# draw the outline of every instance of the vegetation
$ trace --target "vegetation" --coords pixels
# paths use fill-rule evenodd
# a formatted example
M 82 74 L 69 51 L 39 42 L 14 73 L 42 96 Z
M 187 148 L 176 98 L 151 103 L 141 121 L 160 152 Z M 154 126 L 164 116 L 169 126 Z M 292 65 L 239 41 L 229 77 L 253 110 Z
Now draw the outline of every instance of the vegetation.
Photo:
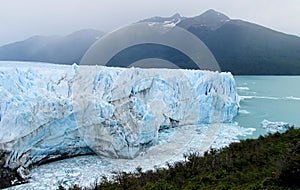
M 191 190 L 196 189 L 247 189 L 251 190 L 260 189 L 300 189 L 300 129 L 292 128 L 282 134 L 277 133 L 256 139 L 243 140 L 239 143 L 234 143 L 227 147 L 220 150 L 211 150 L 207 152 L 202 156 L 197 153 L 186 155 L 186 161 L 173 164 L 167 164 L 167 168 L 163 168 L 142 172 L 142 168 L 137 168 L 135 172 L 131 173 L 120 172 L 115 174 L 113 182 L 103 177 L 102 182 L 96 185 L 94 189 L 149 189 L 153 190 L 158 189 L 164 190 L 171 189 L 187 189 Z M 72 190 L 81 189 L 77 186 L 73 186 Z M 64 189 L 62 186 L 60 189 Z

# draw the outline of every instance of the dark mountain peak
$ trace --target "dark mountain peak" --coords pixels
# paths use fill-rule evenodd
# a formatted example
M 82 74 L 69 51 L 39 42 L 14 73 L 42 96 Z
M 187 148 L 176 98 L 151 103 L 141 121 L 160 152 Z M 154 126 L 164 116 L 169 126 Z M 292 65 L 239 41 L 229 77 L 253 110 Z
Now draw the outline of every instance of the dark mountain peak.
M 202 17 L 207 19 L 211 19 L 224 20 L 229 20 L 229 17 L 228 17 L 222 13 L 216 11 L 212 9 L 210 9 L 208 10 L 199 16 L 197 17 Z
M 215 30 L 222 26 L 225 23 L 230 20 L 230 18 L 223 14 L 212 9 L 210 9 L 198 16 L 194 17 L 188 18 L 182 21 L 179 25 L 185 28 L 188 28 L 192 26 L 195 27 L 199 27 L 206 28 L 211 30 Z

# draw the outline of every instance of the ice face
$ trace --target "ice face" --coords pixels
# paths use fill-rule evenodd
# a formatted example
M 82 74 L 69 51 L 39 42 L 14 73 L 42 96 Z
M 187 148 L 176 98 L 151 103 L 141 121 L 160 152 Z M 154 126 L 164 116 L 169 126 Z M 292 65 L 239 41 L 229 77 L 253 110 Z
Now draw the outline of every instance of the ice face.
M 34 163 L 59 157 L 91 153 L 91 149 L 99 154 L 114 158 L 135 158 L 140 151 L 156 143 L 159 130 L 164 128 L 195 124 L 231 122 L 238 110 L 238 99 L 235 86 L 235 82 L 231 74 L 196 70 L 143 69 L 135 68 L 112 68 L 101 66 L 67 66 L 47 64 L 32 64 L 26 65 L 13 63 L 15 67 L 0 63 L 0 148 L 11 152 L 5 164 L 11 168 L 26 167 Z
M 74 98 L 74 107 L 80 132 L 89 146 L 97 153 L 111 157 L 118 158 L 131 158 L 136 157 L 140 150 L 156 142 L 159 129 L 164 126 L 211 123 L 226 122 L 230 122 L 237 113 L 238 105 L 234 81 L 231 74 L 194 70 L 149 69 L 129 68 L 112 68 L 100 66 L 95 68 L 87 66 L 80 69 L 76 77 L 73 90 Z
M 62 156 L 62 155 L 69 156 L 91 152 L 84 141 L 79 138 L 80 135 L 77 129 L 72 104 L 72 84 L 75 74 L 75 66 L 57 66 L 46 64 L 32 64 L 28 67 L 26 63 L 21 64 L 11 63 L 0 63 L 0 113 L 1 117 L 0 126 L 0 148 L 11 152 L 6 161 L 6 166 L 12 168 L 16 168 L 20 166 L 27 166 L 33 163 Z M 8 66 L 10 64 L 15 66 Z

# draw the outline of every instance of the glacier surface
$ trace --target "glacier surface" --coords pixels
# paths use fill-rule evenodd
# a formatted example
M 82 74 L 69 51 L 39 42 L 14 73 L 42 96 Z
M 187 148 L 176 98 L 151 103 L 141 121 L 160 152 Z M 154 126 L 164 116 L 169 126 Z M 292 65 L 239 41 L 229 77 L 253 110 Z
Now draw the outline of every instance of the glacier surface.
M 0 62 L 0 148 L 10 152 L 9 156 L 6 160 L 6 166 L 13 169 L 23 167 L 64 156 L 72 156 L 94 152 L 112 158 L 133 158 L 138 156 L 150 146 L 157 144 L 159 131 L 170 128 L 191 125 L 231 122 L 233 118 L 238 112 L 239 102 L 233 77 L 230 73 L 220 73 L 207 71 L 191 70 L 150 69 L 130 68 L 112 68 L 101 66 L 79 66 L 75 64 L 70 66 L 41 63 L 22 63 Z

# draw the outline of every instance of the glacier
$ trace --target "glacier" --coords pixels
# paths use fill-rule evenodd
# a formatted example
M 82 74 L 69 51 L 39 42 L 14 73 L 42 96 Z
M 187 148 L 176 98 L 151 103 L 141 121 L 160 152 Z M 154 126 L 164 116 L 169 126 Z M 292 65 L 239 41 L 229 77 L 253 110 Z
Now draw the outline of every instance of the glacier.
M 157 144 L 159 131 L 171 128 L 190 125 L 220 123 L 232 122 L 233 117 L 237 115 L 239 107 L 239 101 L 233 76 L 229 73 L 222 73 L 198 70 L 164 69 L 118 68 L 112 68 L 103 66 L 59 65 L 43 63 L 32 63 L 0 62 L 0 149 L 9 152 L 4 166 L 14 169 L 19 168 L 19 173 L 23 174 L 23 168 L 53 159 L 93 153 L 112 158 L 135 158 L 148 148 Z

